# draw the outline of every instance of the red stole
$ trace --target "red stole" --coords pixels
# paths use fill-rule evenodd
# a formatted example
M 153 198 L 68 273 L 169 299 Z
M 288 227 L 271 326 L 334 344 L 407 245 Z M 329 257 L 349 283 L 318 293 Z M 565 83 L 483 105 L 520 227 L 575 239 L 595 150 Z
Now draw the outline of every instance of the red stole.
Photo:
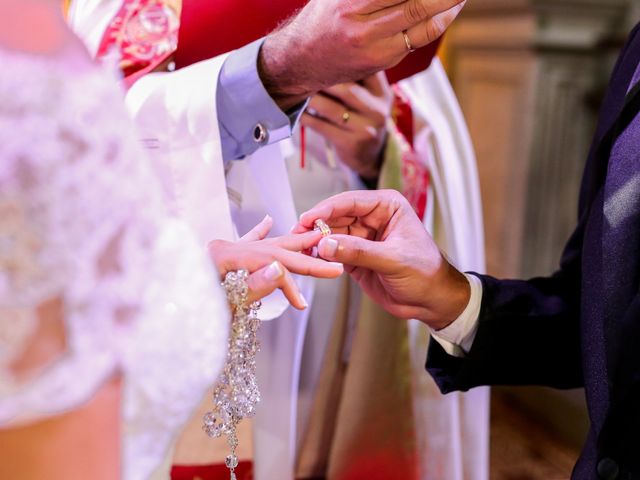
M 179 37 L 179 47 L 176 53 L 176 66 L 180 68 L 239 48 L 268 34 L 283 20 L 287 18 L 306 2 L 299 0 L 247 0 L 243 1 L 233 0 L 182 0 L 183 4 Z
M 99 48 L 97 56 L 102 58 L 115 49 L 121 56 L 121 68 L 129 86 L 142 76 L 156 68 L 175 52 L 176 66 L 180 68 L 236 49 L 266 35 L 303 6 L 306 0 L 246 0 L 240 3 L 236 0 L 124 0 L 121 8 L 108 26 Z M 428 68 L 441 42 L 437 41 L 410 54 L 397 66 L 387 71 L 390 83 L 395 83 Z
M 182 8 L 181 25 L 175 64 L 180 68 L 239 48 L 266 35 L 306 4 L 306 0 L 245 0 L 241 2 L 237 0 L 182 0 Z M 409 55 L 397 66 L 387 71 L 387 76 L 392 84 L 428 68 L 437 51 L 440 42 L 436 42 Z

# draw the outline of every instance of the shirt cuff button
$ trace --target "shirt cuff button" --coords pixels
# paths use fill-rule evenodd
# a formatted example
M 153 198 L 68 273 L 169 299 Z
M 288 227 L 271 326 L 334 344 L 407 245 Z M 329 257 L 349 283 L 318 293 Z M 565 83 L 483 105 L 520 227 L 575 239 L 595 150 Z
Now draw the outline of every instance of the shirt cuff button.
M 259 144 L 264 144 L 267 142 L 268 138 L 268 132 L 266 128 L 261 124 L 257 124 L 254 129 L 253 134 L 254 141 Z

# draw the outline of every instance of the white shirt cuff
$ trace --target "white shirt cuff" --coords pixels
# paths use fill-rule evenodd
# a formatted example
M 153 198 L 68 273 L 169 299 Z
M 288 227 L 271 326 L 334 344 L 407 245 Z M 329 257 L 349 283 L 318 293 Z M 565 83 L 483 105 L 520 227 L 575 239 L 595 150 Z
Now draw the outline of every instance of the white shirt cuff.
M 431 333 L 433 337 L 449 355 L 457 357 L 464 357 L 470 351 L 477 332 L 482 300 L 483 288 L 481 280 L 474 275 L 464 274 L 469 282 L 471 290 L 470 300 L 466 308 L 458 318 L 446 328 L 436 331 L 432 329 Z

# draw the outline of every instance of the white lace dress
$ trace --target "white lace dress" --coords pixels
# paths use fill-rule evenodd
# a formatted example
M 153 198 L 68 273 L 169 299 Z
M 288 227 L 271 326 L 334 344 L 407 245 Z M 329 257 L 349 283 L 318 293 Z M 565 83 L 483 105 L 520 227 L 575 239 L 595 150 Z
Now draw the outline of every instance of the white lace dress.
M 124 378 L 123 411 L 123 479 L 146 479 L 161 465 L 177 434 L 215 379 L 225 359 L 229 317 L 217 276 L 203 248 L 184 224 L 170 217 L 156 177 L 146 161 L 122 105 L 122 95 L 113 76 L 97 68 L 78 73 L 54 60 L 0 50 L 0 263 L 0 428 L 12 427 L 70 411 L 91 399 L 100 386 L 117 372 Z M 64 309 L 65 350 L 27 378 L 16 377 L 14 366 L 40 327 L 36 308 L 51 299 L 62 300 Z

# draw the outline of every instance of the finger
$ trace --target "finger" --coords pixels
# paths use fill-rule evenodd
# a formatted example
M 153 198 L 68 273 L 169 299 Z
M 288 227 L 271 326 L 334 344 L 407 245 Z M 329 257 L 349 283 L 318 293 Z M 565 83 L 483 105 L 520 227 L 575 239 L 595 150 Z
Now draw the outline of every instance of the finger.
M 313 97 L 309 104 L 308 113 L 312 116 L 321 118 L 331 123 L 342 130 L 353 131 L 365 130 L 372 127 L 375 134 L 375 129 L 371 123 L 366 117 L 356 111 L 353 111 L 342 103 L 321 93 Z
M 356 235 L 362 238 L 373 239 L 377 237 L 377 230 L 358 223 L 358 219 L 351 217 L 346 217 L 337 219 L 331 221 L 330 227 L 333 234 Z M 306 228 L 299 224 L 296 228 L 302 231 L 306 231 Z
M 314 223 L 318 219 L 322 219 L 331 226 L 335 222 L 340 221 L 346 218 L 359 218 L 369 216 L 378 210 L 378 215 L 387 216 L 387 222 L 395 212 L 400 208 L 403 198 L 398 192 L 391 190 L 377 190 L 375 191 L 350 191 L 339 194 L 321 202 L 316 206 L 300 216 L 300 223 L 302 227 L 312 228 Z
M 370 21 L 385 25 L 384 32 L 391 35 L 410 29 L 425 22 L 430 20 L 439 15 L 450 11 L 456 7 L 463 5 L 466 0 L 407 0 L 402 2 L 394 2 L 394 5 L 377 11 L 369 15 Z
M 392 96 L 391 87 L 387 78 L 385 72 L 378 72 L 377 74 L 371 75 L 362 80 L 363 86 L 376 97 L 383 97 Z
M 245 269 L 251 273 L 259 271 L 266 265 L 274 261 L 278 261 L 294 273 L 307 276 L 330 279 L 339 277 L 343 272 L 343 266 L 338 263 L 328 262 L 324 260 L 311 257 L 302 253 L 294 252 L 279 248 L 268 248 L 255 251 L 246 252 L 238 251 L 236 255 L 227 258 L 222 262 L 218 261 L 217 266 L 222 276 L 230 271 L 241 269 Z
M 390 113 L 390 107 L 386 97 L 384 97 L 384 93 L 379 96 L 375 94 L 365 86 L 354 83 L 347 83 L 334 86 L 326 89 L 324 92 L 338 99 L 346 107 L 350 110 L 361 114 L 372 121 L 374 126 L 381 126 L 385 124 L 387 117 Z
M 301 310 L 307 309 L 308 303 L 301 293 L 292 276 L 278 261 L 272 263 L 268 266 L 256 272 L 249 277 L 248 282 L 249 289 L 248 300 L 251 303 L 260 300 L 269 295 L 277 289 L 281 289 L 291 305 Z
M 300 252 L 308 249 L 314 246 L 316 246 L 322 237 L 322 233 L 318 231 L 314 230 L 301 233 L 302 234 L 291 234 L 271 239 L 272 245 L 295 252 Z
M 258 224 L 250 231 L 242 237 L 239 241 L 244 243 L 262 240 L 267 237 L 273 225 L 273 219 L 267 214 L 262 221 Z
M 334 145 L 340 145 L 345 142 L 348 142 L 349 138 L 349 132 L 324 119 L 305 113 L 301 119 L 301 125 L 310 128 Z
M 344 269 L 342 264 L 335 262 L 330 262 L 299 253 L 292 252 L 285 250 L 280 250 L 275 253 L 274 257 L 291 272 L 296 274 L 318 278 L 330 279 L 339 277 L 343 273 Z
M 307 233 L 314 230 L 311 228 L 303 227 L 300 223 L 296 223 L 291 229 L 290 232 L 292 234 L 300 234 Z
M 385 247 L 383 242 L 377 242 L 364 239 L 358 237 L 343 235 L 333 235 L 322 240 L 318 247 L 318 253 L 322 259 L 343 263 L 351 267 L 356 267 L 365 268 L 383 274 L 393 273 L 394 263 L 389 256 L 394 253 Z
M 414 26 L 407 30 L 407 34 L 414 48 L 420 48 L 429 44 L 435 41 L 442 36 L 448 27 L 455 19 L 463 8 L 465 3 L 464 2 L 456 6 L 419 24 Z M 400 40 L 404 43 L 404 37 L 400 33 Z

